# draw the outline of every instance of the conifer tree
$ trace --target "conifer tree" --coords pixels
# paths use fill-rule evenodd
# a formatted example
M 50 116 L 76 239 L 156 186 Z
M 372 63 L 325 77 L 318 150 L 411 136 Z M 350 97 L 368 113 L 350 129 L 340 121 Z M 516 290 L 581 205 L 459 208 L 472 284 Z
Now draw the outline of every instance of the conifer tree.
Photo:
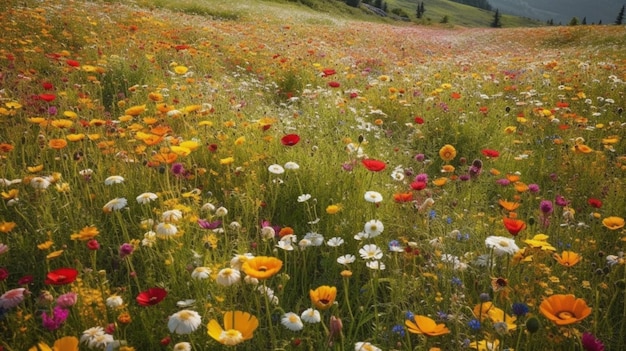
M 352 7 L 359 7 L 361 0 L 346 0 L 346 4 Z
M 621 8 L 620 12 L 619 12 L 617 17 L 615 21 L 616 26 L 617 25 L 621 25 L 622 24 L 624 19 L 625 6 L 624 4 Z
M 499 28 L 502 26 L 500 12 L 499 14 L 499 9 L 496 9 L 494 16 L 494 18 L 491 24 L 491 27 L 495 28 Z

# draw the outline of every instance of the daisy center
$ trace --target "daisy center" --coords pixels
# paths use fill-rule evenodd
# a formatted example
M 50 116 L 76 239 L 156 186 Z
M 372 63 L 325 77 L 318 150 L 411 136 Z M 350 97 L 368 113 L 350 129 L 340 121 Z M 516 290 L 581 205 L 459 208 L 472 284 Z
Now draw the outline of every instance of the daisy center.
M 508 247 L 509 245 L 510 244 L 506 241 L 503 240 L 499 242 L 499 245 L 502 247 Z
M 236 345 L 244 341 L 243 337 L 240 331 L 233 329 L 229 329 L 231 330 L 222 331 L 220 335 L 219 340 L 222 344 L 231 346 Z

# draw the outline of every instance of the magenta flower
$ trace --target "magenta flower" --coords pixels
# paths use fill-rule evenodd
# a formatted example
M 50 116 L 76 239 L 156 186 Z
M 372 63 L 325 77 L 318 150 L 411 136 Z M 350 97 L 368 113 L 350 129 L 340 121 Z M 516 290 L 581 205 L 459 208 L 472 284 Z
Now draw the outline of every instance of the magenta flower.
M 52 313 L 50 316 L 45 312 L 42 313 L 42 323 L 43 327 L 50 331 L 52 331 L 60 328 L 65 321 L 69 315 L 69 310 L 62 308 L 58 306 L 55 306 Z
M 57 306 L 62 308 L 64 309 L 68 309 L 77 303 L 77 293 L 73 292 L 69 292 L 59 296 L 56 301 Z
M 592 334 L 587 332 L 584 332 L 581 338 L 581 342 L 583 347 L 585 351 L 604 351 L 605 347 L 603 343 Z
M 124 258 L 132 253 L 134 249 L 133 245 L 128 243 L 125 243 L 121 245 L 119 249 L 120 258 Z

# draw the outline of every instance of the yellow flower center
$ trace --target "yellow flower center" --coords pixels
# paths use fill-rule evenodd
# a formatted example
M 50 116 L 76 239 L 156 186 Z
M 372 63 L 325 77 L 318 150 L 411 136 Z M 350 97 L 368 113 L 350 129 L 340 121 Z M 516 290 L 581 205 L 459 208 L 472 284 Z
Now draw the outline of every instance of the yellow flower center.
M 503 240 L 502 239 L 499 243 L 499 246 L 504 247 L 508 247 L 509 245 L 509 243 L 507 241 Z
M 557 317 L 564 320 L 568 319 L 572 319 L 576 317 L 575 316 L 572 312 L 568 311 L 562 311 L 557 314 Z
M 189 320 L 191 318 L 192 314 L 188 311 L 181 311 L 179 314 L 179 319 L 183 321 Z

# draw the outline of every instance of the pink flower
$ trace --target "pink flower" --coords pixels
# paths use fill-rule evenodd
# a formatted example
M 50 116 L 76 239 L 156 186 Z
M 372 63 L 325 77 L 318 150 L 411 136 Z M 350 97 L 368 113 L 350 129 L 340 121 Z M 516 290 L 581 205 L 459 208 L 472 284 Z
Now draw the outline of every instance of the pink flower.
M 14 307 L 18 306 L 22 302 L 27 291 L 25 288 L 17 288 L 8 291 L 4 293 L 4 294 L 0 296 L 0 308 L 7 310 Z
M 58 306 L 64 309 L 67 309 L 71 307 L 76 304 L 77 300 L 77 294 L 74 292 L 69 292 L 59 296 L 56 301 L 57 305 Z

